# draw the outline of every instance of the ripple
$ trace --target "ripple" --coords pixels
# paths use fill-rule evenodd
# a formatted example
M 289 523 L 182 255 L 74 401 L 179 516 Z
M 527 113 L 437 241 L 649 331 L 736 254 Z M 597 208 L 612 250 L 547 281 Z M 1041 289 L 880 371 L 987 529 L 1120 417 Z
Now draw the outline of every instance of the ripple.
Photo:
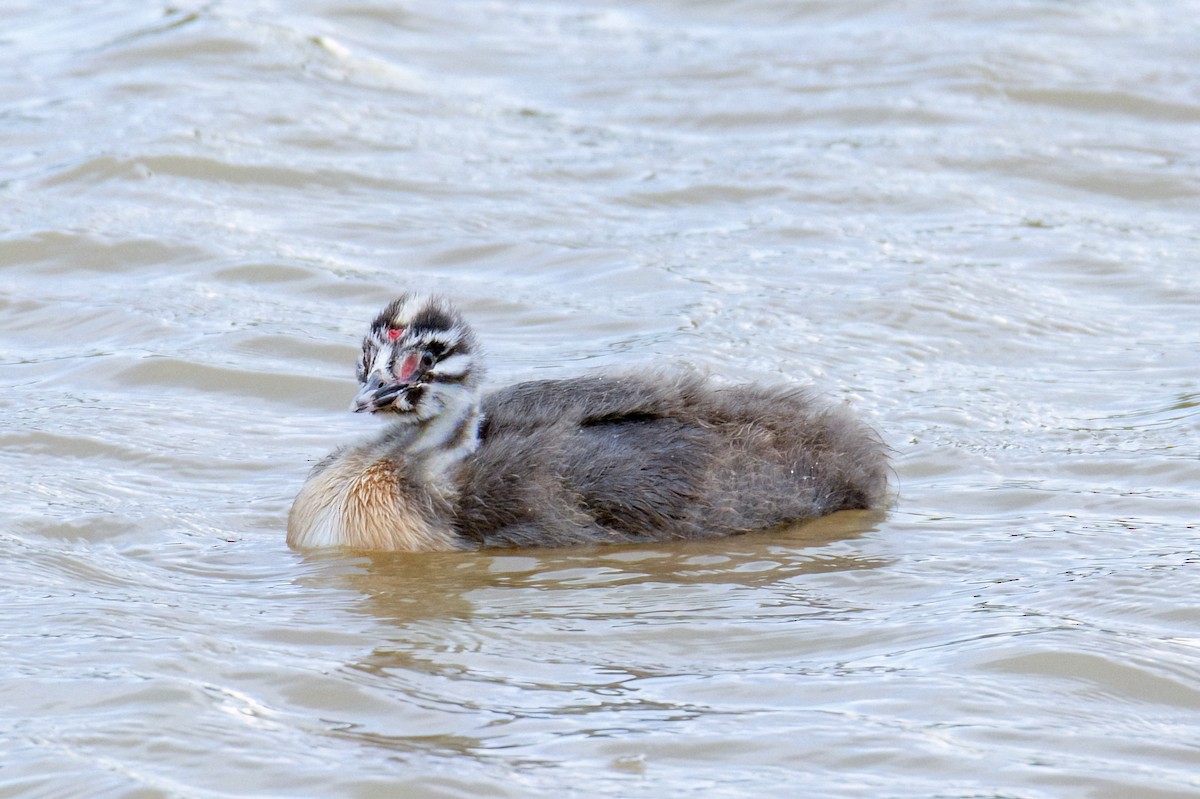
M 0 511 L 0 595 L 9 621 L 0 669 L 6 743 L 0 793 L 52 795 L 746 796 L 802 781 L 812 796 L 1183 795 L 1196 793 L 1196 439 L 1194 9 L 1173 0 L 1132 7 L 846 2 L 651 3 L 612 9 L 566 4 L 312 3 L 301 6 L 155 8 L 119 3 L 65 13 L 31 5 L 5 10 L 15 89 L 0 88 L 6 222 L 0 245 Z M 312 461 L 378 426 L 347 411 L 358 335 L 383 302 L 405 288 L 439 292 L 460 300 L 488 348 L 489 386 L 608 365 L 632 368 L 682 361 L 733 379 L 801 384 L 852 403 L 895 447 L 895 502 L 879 514 L 842 514 L 775 534 L 693 544 L 416 556 L 289 552 L 283 540 L 288 508 Z

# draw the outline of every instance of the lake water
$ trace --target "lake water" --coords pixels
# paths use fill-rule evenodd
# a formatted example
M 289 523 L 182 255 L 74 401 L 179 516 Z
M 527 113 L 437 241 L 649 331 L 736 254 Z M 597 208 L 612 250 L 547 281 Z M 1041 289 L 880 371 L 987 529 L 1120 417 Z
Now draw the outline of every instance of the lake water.
M 975 3 L 751 0 L 609 2 L 336 2 L 13 3 L 2 9 L 0 103 L 0 797 L 1004 797 L 1200 797 L 1200 7 L 1186 0 Z M 812 385 L 868 418 L 894 449 L 895 501 L 883 512 L 838 515 L 782 533 L 695 544 L 403 556 L 291 552 L 284 543 L 285 513 L 313 461 L 378 424 L 347 413 L 359 338 L 377 309 L 404 289 L 442 292 L 459 302 L 488 350 L 490 384 L 679 361 L 741 380 Z

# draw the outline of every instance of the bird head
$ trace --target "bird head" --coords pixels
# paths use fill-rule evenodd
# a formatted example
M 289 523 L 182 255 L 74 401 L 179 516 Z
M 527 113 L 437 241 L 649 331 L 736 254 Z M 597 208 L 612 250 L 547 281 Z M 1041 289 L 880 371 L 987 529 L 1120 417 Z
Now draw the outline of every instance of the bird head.
M 364 339 L 357 374 L 360 389 L 351 406 L 355 412 L 387 413 L 412 422 L 426 421 L 453 407 L 474 401 L 482 370 L 476 364 L 477 346 L 473 334 L 458 312 L 442 298 L 406 294 L 391 303 L 376 317 Z

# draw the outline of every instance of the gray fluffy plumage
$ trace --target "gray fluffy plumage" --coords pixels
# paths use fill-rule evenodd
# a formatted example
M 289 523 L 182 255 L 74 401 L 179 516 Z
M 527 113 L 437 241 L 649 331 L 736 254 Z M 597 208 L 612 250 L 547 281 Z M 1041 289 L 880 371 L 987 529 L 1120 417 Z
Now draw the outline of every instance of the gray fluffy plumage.
M 877 435 L 840 408 L 821 404 L 801 390 L 747 386 L 719 387 L 694 374 L 597 376 L 519 384 L 486 396 L 479 449 L 462 464 L 454 528 L 476 546 L 564 545 L 591 542 L 625 542 L 709 538 L 766 529 L 847 509 L 866 509 L 881 504 L 886 490 L 886 457 Z
M 334 546 L 403 550 L 538 546 L 712 538 L 773 528 L 843 510 L 879 507 L 887 490 L 886 450 L 876 434 L 846 411 L 795 388 L 721 385 L 708 378 L 684 371 L 594 375 L 564 380 L 521 383 L 480 397 L 480 367 L 474 336 L 459 313 L 443 299 L 404 295 L 384 309 L 365 336 L 358 371 L 360 390 L 352 408 L 395 420 L 376 440 L 337 451 L 317 465 L 295 502 L 288 522 L 288 542 L 297 547 Z

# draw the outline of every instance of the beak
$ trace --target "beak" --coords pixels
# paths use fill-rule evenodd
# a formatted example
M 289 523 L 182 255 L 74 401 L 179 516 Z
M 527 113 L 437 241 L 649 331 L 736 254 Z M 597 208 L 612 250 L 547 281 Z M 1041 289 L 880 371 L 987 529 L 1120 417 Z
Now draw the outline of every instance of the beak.
M 390 408 L 400 394 L 406 389 L 408 385 L 391 380 L 387 382 L 377 374 L 373 374 L 361 388 L 354 398 L 351 404 L 351 411 L 358 413 L 375 413 Z

